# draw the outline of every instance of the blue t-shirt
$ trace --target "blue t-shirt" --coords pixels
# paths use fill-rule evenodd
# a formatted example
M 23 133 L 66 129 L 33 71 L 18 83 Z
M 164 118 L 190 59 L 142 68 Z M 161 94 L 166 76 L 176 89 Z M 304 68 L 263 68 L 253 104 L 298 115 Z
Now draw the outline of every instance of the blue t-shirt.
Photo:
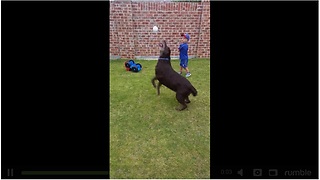
M 180 60 L 188 60 L 188 44 L 186 43 L 182 43 L 184 44 L 180 44 L 179 48 L 180 54 Z

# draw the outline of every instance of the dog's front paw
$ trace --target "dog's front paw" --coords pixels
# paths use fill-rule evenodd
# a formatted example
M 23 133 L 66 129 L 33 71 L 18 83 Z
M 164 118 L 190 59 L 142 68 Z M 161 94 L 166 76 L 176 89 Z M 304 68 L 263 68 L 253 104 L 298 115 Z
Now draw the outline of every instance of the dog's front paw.
M 187 108 L 187 106 L 185 104 L 184 106 L 182 105 L 177 107 L 176 106 L 176 110 L 181 111 Z

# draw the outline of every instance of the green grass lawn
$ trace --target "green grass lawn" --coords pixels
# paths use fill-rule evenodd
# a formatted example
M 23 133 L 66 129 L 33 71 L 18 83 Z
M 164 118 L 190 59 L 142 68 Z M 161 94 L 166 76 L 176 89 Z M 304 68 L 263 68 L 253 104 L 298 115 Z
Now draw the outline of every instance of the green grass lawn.
M 189 62 L 189 68 L 192 76 L 188 78 L 199 93 L 196 97 L 190 95 L 189 98 L 191 102 L 186 110 L 180 111 L 174 110 L 179 104 L 175 97 L 175 93 L 162 85 L 160 89 L 160 94 L 158 97 L 156 89 L 152 86 L 151 81 L 155 73 L 155 66 L 158 61 L 135 60 L 136 63 L 140 63 L 143 67 L 142 71 L 136 73 L 130 72 L 125 70 L 124 65 L 125 60 L 116 60 L 110 61 L 110 178 L 210 178 L 210 59 L 191 59 Z M 172 60 L 172 65 L 174 69 L 179 70 L 179 60 Z M 185 70 L 183 74 L 185 77 Z

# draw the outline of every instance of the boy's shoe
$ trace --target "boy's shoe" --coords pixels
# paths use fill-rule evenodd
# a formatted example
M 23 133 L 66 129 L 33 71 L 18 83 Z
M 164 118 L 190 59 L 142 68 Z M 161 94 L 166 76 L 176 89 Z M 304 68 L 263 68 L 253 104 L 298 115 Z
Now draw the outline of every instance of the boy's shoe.
M 191 73 L 190 72 L 186 74 L 186 78 L 191 76 Z
M 183 73 L 181 72 L 176 72 L 181 75 Z

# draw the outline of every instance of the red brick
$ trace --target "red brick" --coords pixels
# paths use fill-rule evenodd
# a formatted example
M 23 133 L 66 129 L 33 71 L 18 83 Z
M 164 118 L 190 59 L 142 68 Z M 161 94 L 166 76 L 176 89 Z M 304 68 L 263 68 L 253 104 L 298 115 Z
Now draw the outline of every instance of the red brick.
M 181 38 L 180 35 L 181 32 L 188 32 L 191 37 L 191 41 L 189 45 L 190 49 L 189 54 L 201 57 L 210 57 L 210 30 L 210 9 L 209 2 L 193 3 L 188 2 L 184 3 L 172 2 L 132 2 L 132 9 L 130 3 L 131 2 L 122 2 L 112 1 L 110 5 L 110 53 L 113 55 L 120 55 L 124 58 L 132 58 L 135 56 L 157 56 L 159 52 L 155 44 L 161 39 L 166 39 L 168 44 L 172 49 L 172 55 L 176 57 L 179 53 L 177 49 Z M 152 33 L 152 26 L 153 26 L 155 22 L 161 31 L 157 33 Z M 197 9 L 199 5 L 202 5 L 202 9 Z M 200 16 L 202 13 L 202 22 L 200 22 Z M 186 11 L 181 12 L 182 8 Z

